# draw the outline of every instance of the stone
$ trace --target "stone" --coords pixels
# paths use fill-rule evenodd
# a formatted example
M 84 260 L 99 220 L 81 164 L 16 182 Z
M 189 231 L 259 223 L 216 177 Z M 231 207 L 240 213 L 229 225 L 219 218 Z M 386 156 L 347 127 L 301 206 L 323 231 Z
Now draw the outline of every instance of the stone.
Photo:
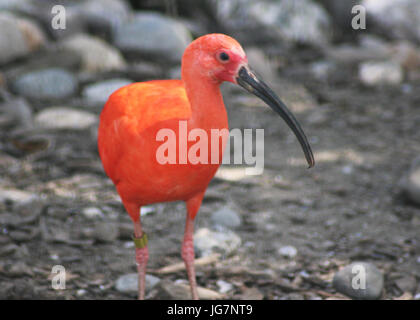
M 292 259 L 293 258 L 297 255 L 297 251 L 298 252 L 296 248 L 292 246 L 284 246 L 280 248 L 279 248 L 278 252 L 281 256 Z
M 328 13 L 318 4 L 310 0 L 255 1 L 249 0 L 234 0 L 230 1 L 212 0 L 213 5 L 216 9 L 216 15 L 219 23 L 239 37 L 239 40 L 245 40 L 250 39 L 254 42 L 261 42 L 261 39 L 267 40 L 280 39 L 292 42 L 307 43 L 317 45 L 325 45 L 331 40 L 331 22 Z
M 337 291 L 354 299 L 360 299 L 369 300 L 378 299 L 381 297 L 384 285 L 384 278 L 382 273 L 373 264 L 362 262 L 355 262 L 344 267 L 335 274 L 333 280 L 333 286 Z
M 136 273 L 129 273 L 131 274 L 126 274 L 119 277 L 116 282 L 115 284 L 115 288 L 120 292 L 125 293 L 133 293 L 137 294 L 138 292 L 138 274 Z M 159 278 L 149 274 L 146 274 L 146 278 L 145 279 L 146 283 L 145 288 L 146 286 L 146 291 L 149 291 L 155 287 L 161 281 Z
M 227 231 L 219 232 L 210 230 L 206 228 L 200 228 L 194 235 L 194 246 L 197 256 L 208 256 L 214 253 L 221 253 L 227 255 L 231 254 L 237 250 L 241 244 L 241 239 L 238 235 L 231 231 Z
M 242 290 L 244 291 L 243 292 L 240 296 L 240 299 L 243 300 L 261 300 L 265 297 L 264 296 L 258 288 L 246 288 Z
M 216 283 L 219 288 L 219 292 L 222 294 L 226 293 L 232 290 L 233 289 L 233 285 L 230 283 L 223 280 L 218 280 Z
M 232 229 L 239 227 L 241 224 L 241 219 L 237 212 L 227 207 L 224 207 L 214 212 L 211 216 L 211 220 L 214 225 L 227 228 Z
M 78 34 L 65 39 L 60 44 L 62 48 L 76 52 L 81 58 L 83 71 L 92 72 L 101 72 L 113 70 L 119 70 L 126 67 L 126 63 L 120 52 L 115 48 L 112 47 L 100 38 L 84 34 Z
M 4 116 L 8 119 L 7 121 L 9 126 L 19 126 L 25 128 L 31 128 L 33 124 L 33 115 L 32 110 L 26 99 L 18 97 L 17 98 L 11 97 L 6 99 L 5 103 L 0 103 L 0 115 Z M 2 120 L 2 126 L 4 123 Z
M 97 241 L 102 242 L 110 243 L 115 241 L 118 237 L 119 232 L 118 225 L 117 227 L 114 223 L 106 222 L 99 222 L 95 224 L 93 234 L 94 237 Z
M 122 24 L 132 16 L 131 9 L 127 1 L 119 0 L 89 0 L 84 2 L 77 8 L 87 24 L 90 28 L 99 33 L 106 34 L 110 33 L 112 29 Z
M 268 58 L 262 49 L 255 47 L 247 48 L 245 50 L 248 60 L 249 64 L 251 67 L 265 82 L 270 83 L 277 80 L 278 76 L 276 73 L 276 68 L 272 61 Z
M 413 162 L 413 163 L 408 173 L 402 180 L 402 190 L 409 200 L 415 204 L 420 205 L 420 157 Z
M 29 99 L 42 100 L 57 100 L 66 98 L 75 94 L 78 86 L 77 80 L 73 74 L 63 69 L 57 68 L 49 68 L 51 69 L 46 69 L 29 72 L 18 77 L 13 83 L 13 89 L 19 94 Z
M 48 129 L 63 129 L 78 130 L 82 130 L 86 129 L 95 124 L 98 120 L 97 115 L 88 112 L 70 108 L 64 107 L 52 107 L 43 110 L 36 114 L 34 121 L 35 125 L 41 128 Z
M 159 288 L 160 299 L 174 300 L 191 300 L 191 292 L 189 284 L 180 283 L 176 283 L 166 280 L 162 280 L 159 284 L 158 288 Z M 211 300 L 222 299 L 223 295 L 215 291 L 201 287 L 197 287 L 198 295 L 200 299 L 207 300 Z
M 402 39 L 420 42 L 420 2 L 416 0 L 383 0 L 379 1 L 375 0 L 363 0 L 362 3 L 373 22 L 383 30 L 387 35 L 398 39 Z
M 417 287 L 417 281 L 415 277 L 408 275 L 397 279 L 395 282 L 396 286 L 404 293 L 405 292 L 414 293 Z
M 32 52 L 37 50 L 45 45 L 46 39 L 45 35 L 36 23 L 26 18 L 19 18 L 12 14 L 2 12 L 4 13 L 0 13 L 0 64 L 4 64 L 27 55 Z
M 418 49 L 414 45 L 407 41 L 401 41 L 397 43 L 392 47 L 392 54 L 393 60 L 400 64 L 405 70 L 409 71 L 418 70 L 420 67 L 420 53 Z
M 401 83 L 403 79 L 403 71 L 401 67 L 398 63 L 390 61 L 386 61 L 382 62 L 368 62 L 362 63 L 359 67 L 359 77 L 360 81 L 366 85 L 370 86 L 383 85 L 397 85 Z
M 333 73 L 336 68 L 336 67 L 333 62 L 322 60 L 324 61 L 319 61 L 315 62 L 310 65 L 310 70 L 314 77 L 320 80 L 324 81 L 328 80 L 329 76 Z
M 82 96 L 86 99 L 88 103 L 101 105 L 105 104 L 108 99 L 110 95 L 118 89 L 124 86 L 132 83 L 132 81 L 128 79 L 110 79 L 112 80 L 107 80 L 100 82 L 95 83 L 88 85 L 84 88 L 82 92 Z
M 176 20 L 166 17 L 158 13 L 147 12 L 137 14 L 130 20 L 114 28 L 113 35 L 113 43 L 124 53 L 134 57 L 140 56 L 152 60 L 156 60 L 170 64 L 179 64 L 185 49 L 192 40 L 191 34 L 185 26 Z
M 0 202 L 4 202 L 9 201 L 18 204 L 26 204 L 31 202 L 37 199 L 38 198 L 35 194 L 20 190 L 11 188 L 6 189 L 4 188 L 0 188 Z
M 82 213 L 86 218 L 91 219 L 93 220 L 98 218 L 103 217 L 103 213 L 102 212 L 99 208 L 95 207 L 87 207 L 82 210 Z

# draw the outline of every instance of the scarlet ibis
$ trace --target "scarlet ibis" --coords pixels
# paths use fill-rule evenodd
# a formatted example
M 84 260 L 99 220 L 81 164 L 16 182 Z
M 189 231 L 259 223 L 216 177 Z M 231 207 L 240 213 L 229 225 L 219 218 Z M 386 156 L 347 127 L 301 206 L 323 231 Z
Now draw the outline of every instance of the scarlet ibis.
M 203 130 L 210 135 L 212 129 L 228 129 L 227 115 L 219 87 L 222 82 L 228 81 L 241 86 L 261 99 L 282 117 L 295 134 L 301 145 L 310 168 L 315 164 L 311 148 L 303 131 L 293 115 L 271 89 L 250 70 L 244 50 L 235 39 L 223 34 L 208 34 L 194 40 L 185 50 L 182 60 L 182 80 L 158 80 L 135 83 L 120 88 L 110 96 L 101 113 L 98 135 L 98 148 L 105 172 L 113 182 L 125 208 L 134 223 L 134 237 L 138 275 L 139 300 L 145 297 L 145 278 L 148 256 L 147 237 L 141 226 L 140 211 L 142 206 L 154 203 L 180 200 L 185 201 L 187 210 L 185 231 L 182 246 L 182 254 L 190 284 L 192 299 L 198 299 L 194 262 L 193 230 L 195 217 L 198 211 L 208 184 L 215 174 L 222 160 L 223 143 L 217 148 L 219 163 L 171 163 L 161 164 L 156 157 L 158 149 L 162 142 L 157 136 L 160 129 L 169 129 L 176 133 L 181 120 L 187 123 L 188 135 L 198 128 Z M 186 142 L 187 137 L 177 135 L 174 148 L 180 152 L 180 144 L 186 143 L 191 147 L 191 141 Z M 209 145 L 209 159 L 211 150 Z

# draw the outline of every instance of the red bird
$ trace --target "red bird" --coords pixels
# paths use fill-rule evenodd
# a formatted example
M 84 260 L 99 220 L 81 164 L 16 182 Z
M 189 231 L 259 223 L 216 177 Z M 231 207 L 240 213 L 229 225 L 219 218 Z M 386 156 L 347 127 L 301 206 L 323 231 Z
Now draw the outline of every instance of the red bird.
M 106 173 L 114 183 L 124 205 L 134 224 L 134 238 L 139 280 L 139 299 L 145 299 L 145 278 L 148 256 L 147 237 L 141 226 L 140 215 L 140 207 L 154 203 L 180 200 L 185 201 L 187 210 L 185 231 L 182 247 L 182 257 L 185 263 L 193 299 L 198 299 L 194 262 L 193 231 L 195 217 L 199 209 L 208 184 L 215 174 L 222 160 L 224 143 L 219 144 L 217 157 L 219 161 L 211 161 L 211 145 L 208 146 L 208 164 L 202 163 L 180 162 L 177 155 L 177 163 L 163 163 L 156 157 L 163 143 L 159 136 L 160 129 L 169 129 L 177 133 L 182 121 L 187 124 L 188 136 L 195 135 L 194 129 L 204 130 L 210 138 L 212 129 L 228 129 L 227 115 L 219 87 L 222 82 L 227 81 L 238 84 L 264 101 L 285 120 L 300 142 L 310 167 L 314 166 L 314 158 L 309 144 L 299 124 L 292 114 L 271 89 L 250 70 L 245 52 L 237 41 L 230 37 L 222 34 L 208 34 L 193 41 L 186 49 L 182 59 L 182 80 L 157 80 L 130 84 L 119 89 L 110 96 L 101 113 L 98 135 L 98 150 Z M 182 152 L 181 145 L 186 144 L 189 148 L 192 143 L 187 137 L 178 134 L 170 147 L 177 152 Z

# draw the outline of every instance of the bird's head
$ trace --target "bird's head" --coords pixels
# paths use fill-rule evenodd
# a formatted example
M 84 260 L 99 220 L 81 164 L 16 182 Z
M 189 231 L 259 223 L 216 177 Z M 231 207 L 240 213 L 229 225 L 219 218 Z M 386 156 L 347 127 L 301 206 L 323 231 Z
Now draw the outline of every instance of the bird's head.
M 248 91 L 261 99 L 283 118 L 283 119 L 295 134 L 302 148 L 309 166 L 313 167 L 315 162 L 311 148 L 303 131 L 297 120 L 291 112 L 275 93 L 269 87 L 262 79 L 258 78 L 248 65 L 248 59 L 242 47 L 235 39 L 223 34 L 209 34 L 198 38 L 189 45 L 185 51 L 182 63 L 182 74 L 183 78 L 188 77 L 188 73 L 193 73 L 192 76 L 199 81 L 207 80 L 219 84 L 225 81 L 240 85 Z

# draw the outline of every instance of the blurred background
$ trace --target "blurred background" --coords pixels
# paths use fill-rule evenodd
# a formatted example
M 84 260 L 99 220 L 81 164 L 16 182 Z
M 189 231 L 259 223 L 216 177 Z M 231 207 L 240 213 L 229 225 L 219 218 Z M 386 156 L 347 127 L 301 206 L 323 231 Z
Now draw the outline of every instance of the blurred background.
M 180 77 L 180 60 L 188 42 L 205 33 L 222 32 L 237 38 L 246 50 L 251 65 L 295 113 L 311 142 L 317 164 L 314 169 L 308 170 L 296 138 L 278 117 L 254 97 L 232 85 L 224 84 L 222 88 L 231 128 L 265 128 L 265 169 L 262 176 L 246 176 L 242 167 L 222 166 L 211 183 L 196 221 L 196 257 L 207 257 L 197 271 L 198 284 L 208 289 L 206 298 L 247 299 L 420 299 L 420 2 L 416 0 L 261 0 L 165 0 L 132 1 L 116 0 L 59 1 L 63 7 L 52 9 L 58 2 L 47 0 L 0 0 L 0 299 L 131 299 L 136 297 L 137 278 L 131 237 L 132 225 L 111 182 L 104 174 L 96 148 L 98 116 L 109 95 L 118 88 L 131 82 Z M 165 203 L 142 208 L 142 222 L 149 236 L 149 273 L 147 279 L 147 299 L 188 298 L 185 270 L 178 268 L 185 216 L 183 203 Z M 349 287 L 353 262 L 363 262 L 366 270 L 368 288 L 362 292 Z M 66 271 L 66 290 L 54 290 L 51 285 L 54 265 L 62 265 Z

